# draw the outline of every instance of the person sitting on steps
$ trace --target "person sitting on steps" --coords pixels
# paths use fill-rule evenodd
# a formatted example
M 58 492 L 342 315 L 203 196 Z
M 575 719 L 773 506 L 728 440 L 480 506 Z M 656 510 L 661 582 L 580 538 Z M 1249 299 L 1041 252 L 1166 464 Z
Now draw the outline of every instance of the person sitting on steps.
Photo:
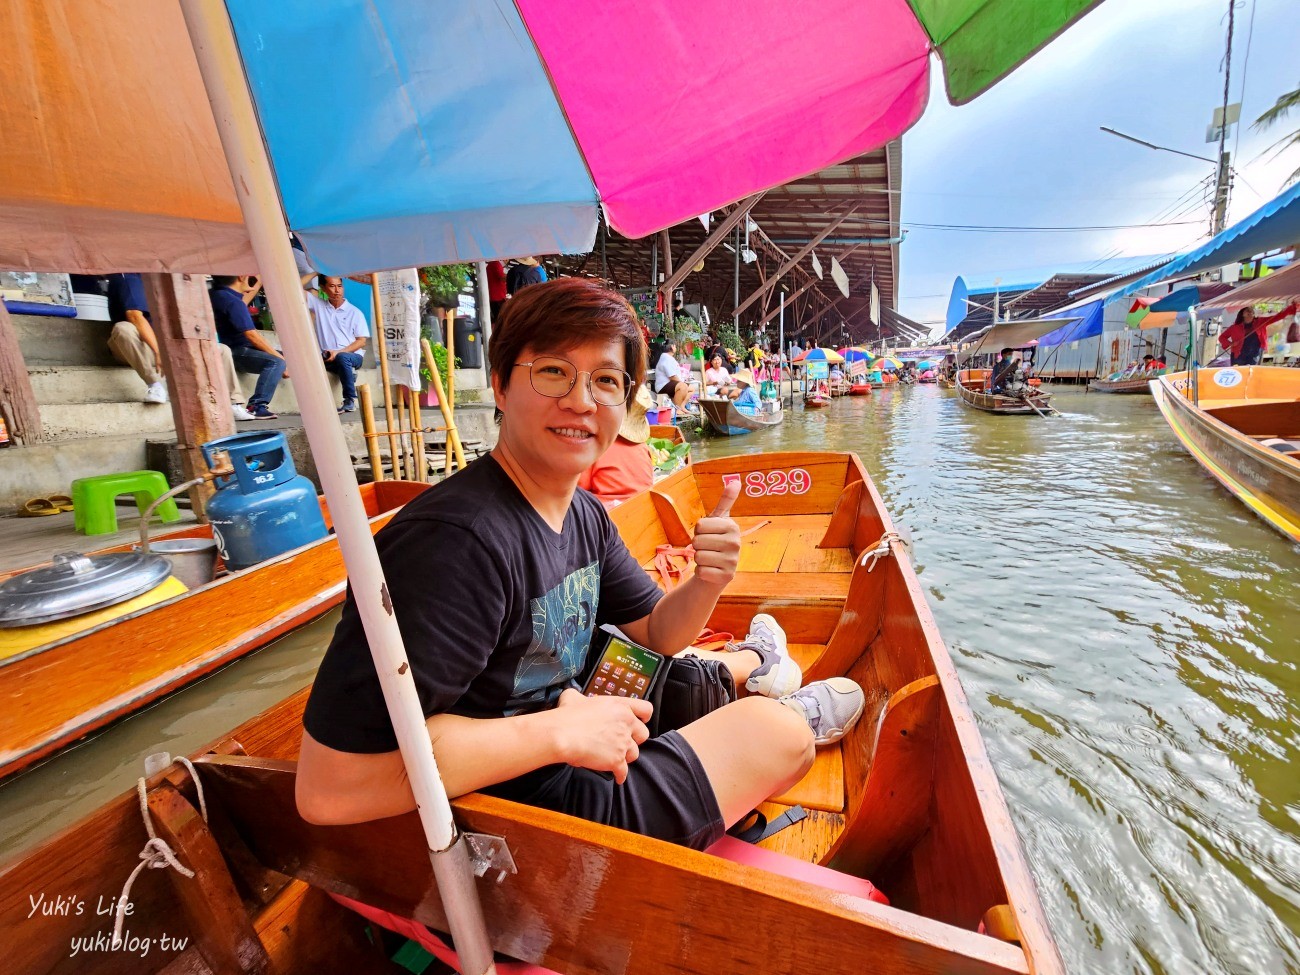
M 286 363 L 282 355 L 254 325 L 246 300 L 251 289 L 246 276 L 214 275 L 209 293 L 218 338 L 229 350 L 236 370 L 258 376 L 254 393 L 247 404 L 253 419 L 276 419 L 277 415 L 270 410 L 270 403 L 281 379 L 287 378 Z
M 356 371 L 363 366 L 365 346 L 370 334 L 369 326 L 360 310 L 345 299 L 342 277 L 319 275 L 319 281 L 326 298 L 322 299 L 315 291 L 308 288 L 305 293 L 309 311 L 314 322 L 317 338 L 326 370 L 339 376 L 342 387 L 342 403 L 337 412 L 353 412 L 357 409 Z
M 864 693 L 847 677 L 805 685 L 776 620 L 761 614 L 725 661 L 748 695 L 655 739 L 648 736 L 649 701 L 627 697 L 585 697 L 577 688 L 596 628 L 613 624 L 634 642 L 669 656 L 685 651 L 705 626 L 739 565 L 740 530 L 728 512 L 740 489 L 739 477 L 725 487 L 721 502 L 694 526 L 695 572 L 665 595 L 637 563 L 595 497 L 577 489 L 578 478 L 610 446 L 625 418 L 629 399 L 644 379 L 646 350 L 632 308 L 620 295 L 586 279 L 568 278 L 529 287 L 506 303 L 491 341 L 491 385 L 501 416 L 499 442 L 490 454 L 411 501 L 375 538 L 443 784 L 451 798 L 477 790 L 698 849 L 706 849 L 761 802 L 798 782 L 813 764 L 815 746 L 840 740 L 864 712 Z M 306 821 L 319 824 L 356 823 L 407 813 L 416 807 L 355 602 L 350 593 L 307 702 L 296 783 L 297 808 Z M 457 569 L 431 590 L 427 571 L 429 552 L 456 552 Z

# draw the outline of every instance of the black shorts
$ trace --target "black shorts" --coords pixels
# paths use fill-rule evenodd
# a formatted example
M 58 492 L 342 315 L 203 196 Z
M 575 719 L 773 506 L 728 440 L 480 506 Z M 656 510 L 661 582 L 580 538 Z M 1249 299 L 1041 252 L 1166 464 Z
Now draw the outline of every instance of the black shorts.
M 676 389 L 682 383 L 678 380 L 669 380 L 656 392 L 672 397 Z
M 723 836 L 725 829 L 719 805 L 700 761 L 688 743 L 674 730 L 641 744 L 639 758 L 629 766 L 628 778 L 622 786 L 615 783 L 612 774 L 567 766 L 549 766 L 483 790 L 488 794 L 574 816 L 703 851 Z

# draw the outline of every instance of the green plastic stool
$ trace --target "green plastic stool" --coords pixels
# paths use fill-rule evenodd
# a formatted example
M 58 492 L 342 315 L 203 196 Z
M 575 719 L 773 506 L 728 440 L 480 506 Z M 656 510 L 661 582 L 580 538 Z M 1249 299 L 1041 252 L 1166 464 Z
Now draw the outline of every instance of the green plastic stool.
M 74 508 L 75 531 L 88 536 L 113 533 L 118 530 L 115 498 L 122 494 L 133 494 L 138 509 L 142 514 L 151 503 L 170 489 L 163 474 L 152 469 L 75 479 L 71 485 Z M 164 524 L 180 521 L 180 514 L 174 500 L 168 499 L 157 507 L 155 513 Z

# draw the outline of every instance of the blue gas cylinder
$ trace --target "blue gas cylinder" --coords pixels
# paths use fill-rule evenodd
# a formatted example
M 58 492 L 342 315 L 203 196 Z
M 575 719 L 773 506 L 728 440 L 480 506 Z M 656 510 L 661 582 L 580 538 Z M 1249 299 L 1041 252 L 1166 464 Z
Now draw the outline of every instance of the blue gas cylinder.
M 228 455 L 234 474 L 216 478 L 217 492 L 207 505 L 208 515 L 221 556 L 232 571 L 246 568 L 324 537 L 328 533 L 314 485 L 308 478 L 297 474 L 284 434 L 275 430 L 226 437 L 202 445 L 201 449 L 210 469 L 220 466 L 218 454 Z

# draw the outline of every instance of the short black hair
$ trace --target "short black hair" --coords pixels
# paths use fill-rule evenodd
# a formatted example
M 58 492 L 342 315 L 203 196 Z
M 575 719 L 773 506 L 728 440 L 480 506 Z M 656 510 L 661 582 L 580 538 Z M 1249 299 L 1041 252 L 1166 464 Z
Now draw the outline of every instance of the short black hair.
M 239 278 L 239 276 L 229 275 L 212 275 L 212 286 L 217 289 L 232 287 Z
M 1015 351 L 1011 348 L 1003 348 L 1000 353 L 1002 355 L 1010 355 Z

